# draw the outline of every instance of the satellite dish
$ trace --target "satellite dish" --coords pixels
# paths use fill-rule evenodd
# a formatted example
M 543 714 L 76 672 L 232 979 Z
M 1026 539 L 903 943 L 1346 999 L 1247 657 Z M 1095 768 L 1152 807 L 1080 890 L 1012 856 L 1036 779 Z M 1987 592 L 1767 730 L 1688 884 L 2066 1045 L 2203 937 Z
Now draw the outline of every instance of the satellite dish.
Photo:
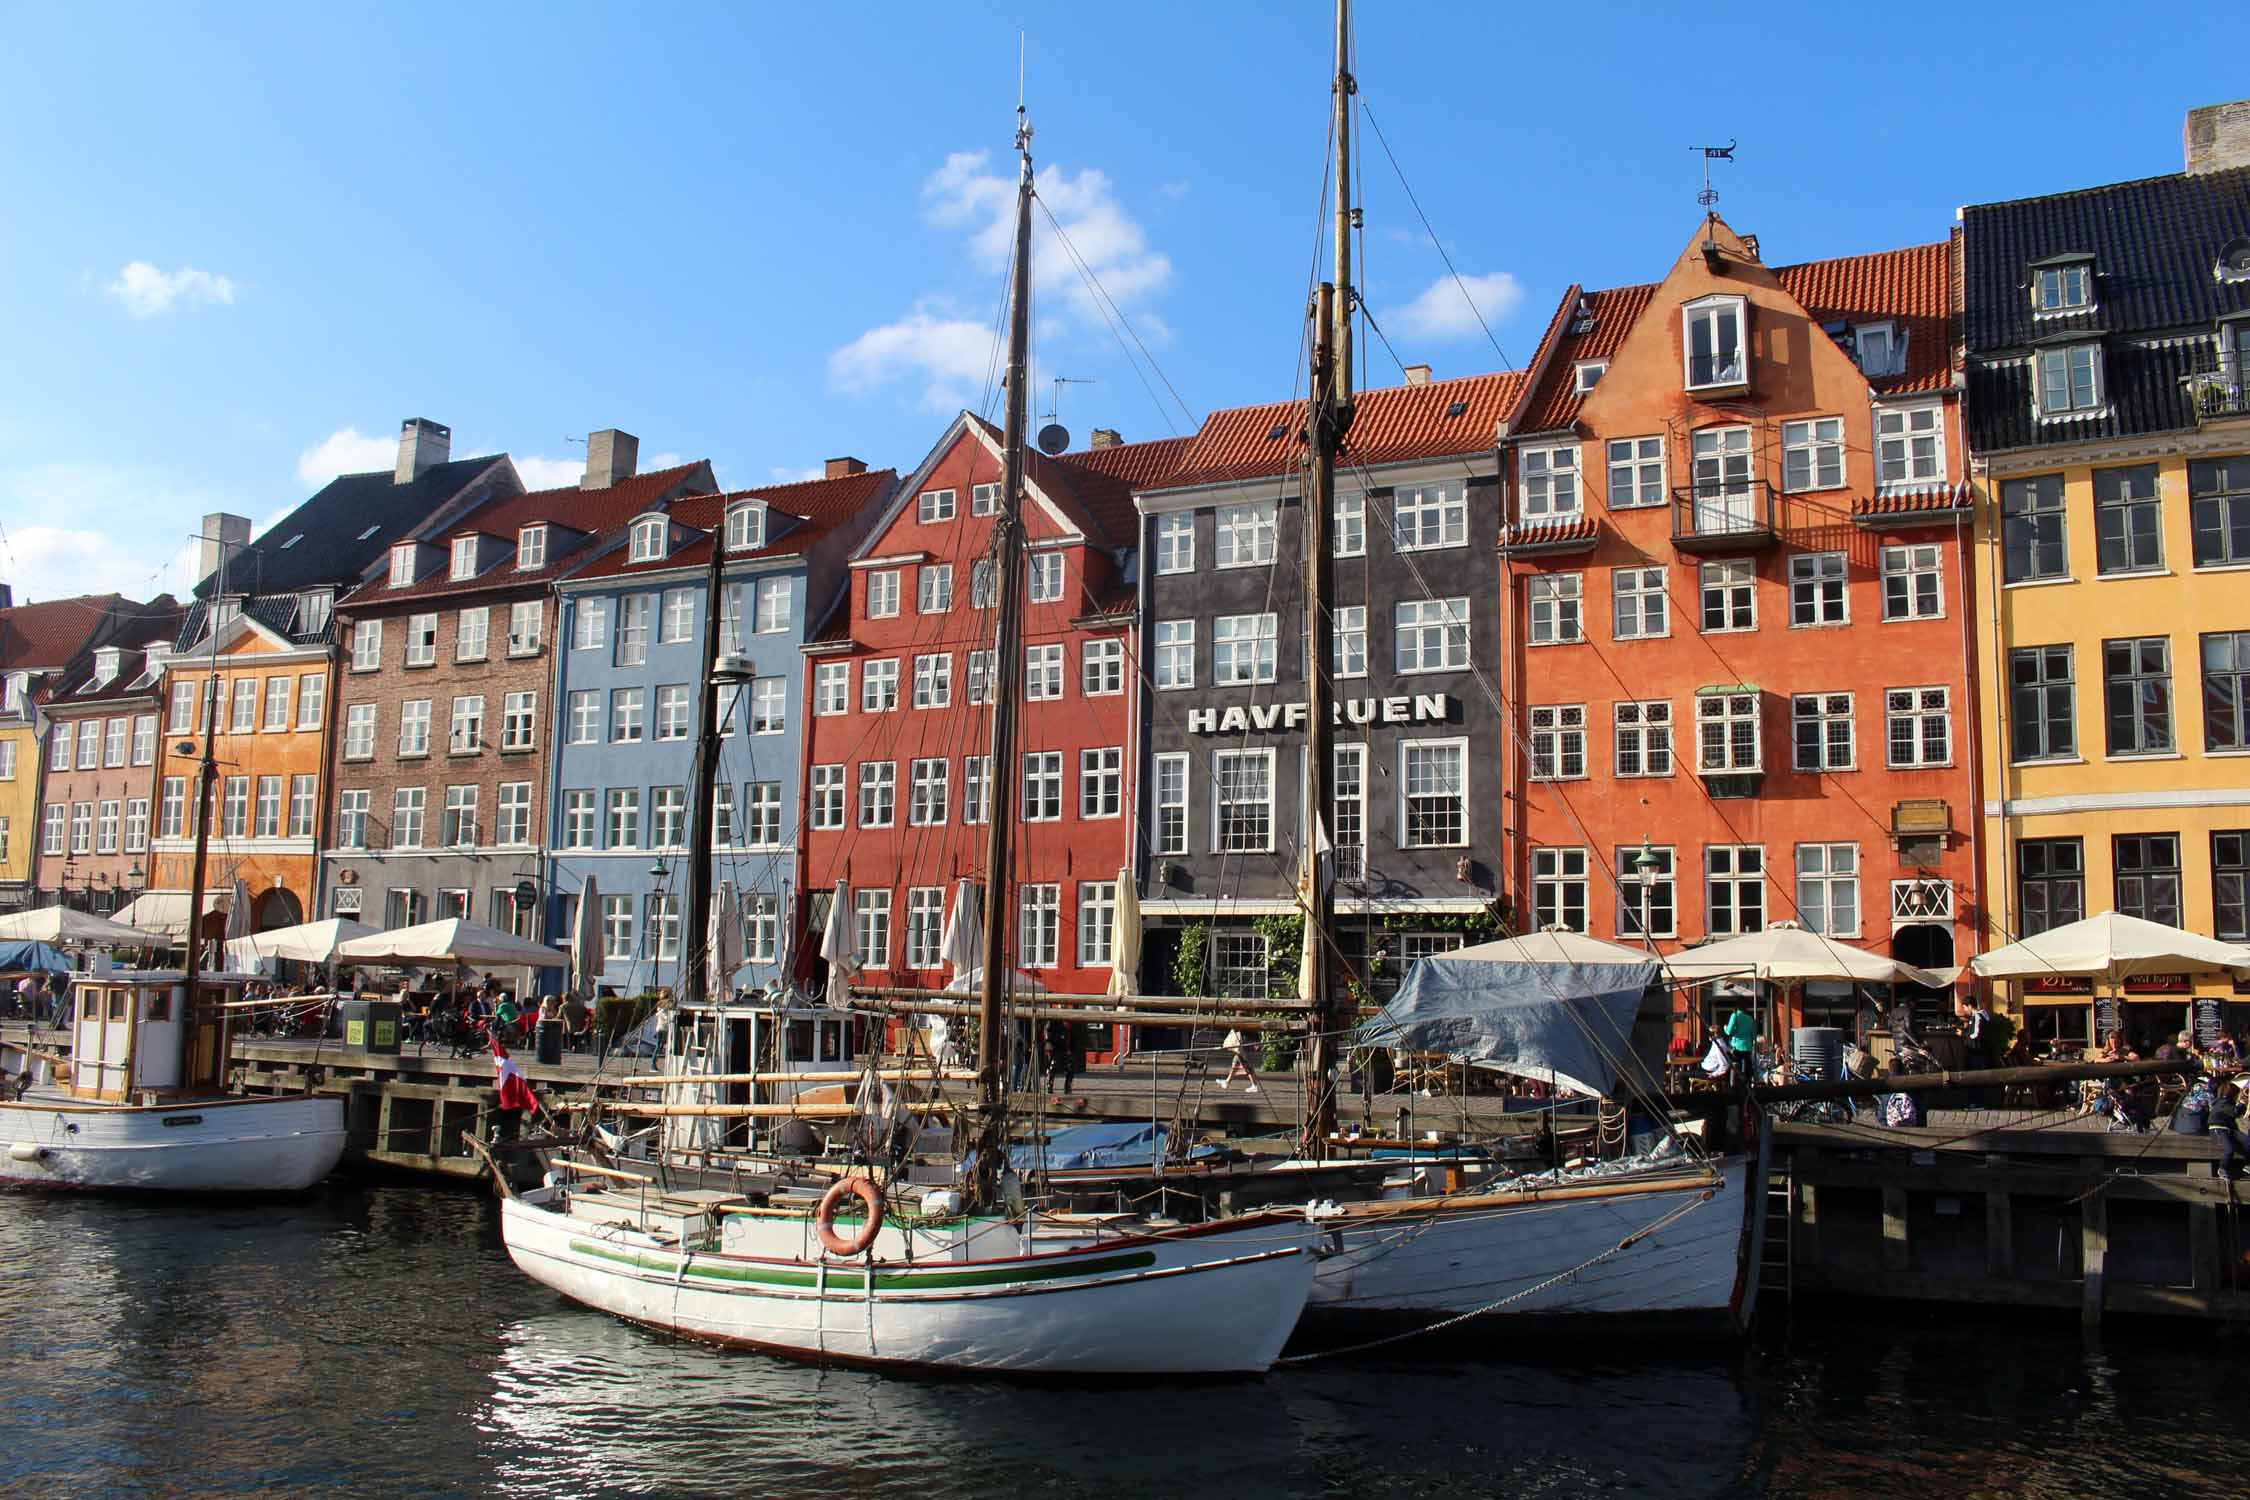
M 1036 442 L 1042 452 L 1051 456 L 1064 452 L 1069 447 L 1070 435 L 1067 428 L 1058 423 L 1050 423 L 1042 428 L 1037 435 Z

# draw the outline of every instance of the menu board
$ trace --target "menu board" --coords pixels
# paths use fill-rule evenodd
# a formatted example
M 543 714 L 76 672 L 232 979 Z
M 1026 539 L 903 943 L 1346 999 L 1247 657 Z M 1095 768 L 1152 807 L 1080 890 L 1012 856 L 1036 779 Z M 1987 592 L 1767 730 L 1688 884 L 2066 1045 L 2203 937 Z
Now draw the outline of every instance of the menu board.
M 2120 1001 L 2113 995 L 2105 995 L 2094 999 L 2094 1015 L 2097 1038 L 2104 1038 L 2122 1031 L 2122 1013 Z
M 2196 996 L 2192 1006 L 2193 1028 L 2196 1044 L 2199 1049 L 2209 1048 L 2220 1040 L 2223 1030 L 2222 1002 L 2217 996 Z

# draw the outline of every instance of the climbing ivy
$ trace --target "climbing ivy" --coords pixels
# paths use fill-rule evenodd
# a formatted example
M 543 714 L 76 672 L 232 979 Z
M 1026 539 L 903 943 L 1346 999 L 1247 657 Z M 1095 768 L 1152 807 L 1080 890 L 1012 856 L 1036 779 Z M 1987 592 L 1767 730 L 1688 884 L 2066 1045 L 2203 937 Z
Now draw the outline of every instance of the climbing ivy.
M 1187 996 L 1208 995 L 1207 926 L 1197 922 L 1180 930 L 1171 968 L 1175 993 Z

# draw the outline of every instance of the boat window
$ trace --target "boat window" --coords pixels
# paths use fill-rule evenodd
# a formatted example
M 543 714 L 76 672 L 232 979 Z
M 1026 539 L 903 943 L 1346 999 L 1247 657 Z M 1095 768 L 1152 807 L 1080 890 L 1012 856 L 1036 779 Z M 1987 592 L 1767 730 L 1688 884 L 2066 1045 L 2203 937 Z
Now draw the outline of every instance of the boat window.
M 152 1022 L 168 1022 L 171 1018 L 171 997 L 169 989 L 156 989 L 147 992 L 146 1019 Z
M 120 988 L 107 991 L 107 1000 L 106 1019 L 113 1021 L 121 1021 L 127 1019 L 127 991 Z
M 840 1060 L 844 1057 L 843 1046 L 843 1022 L 821 1022 L 821 1060 Z
M 788 1022 L 787 1033 L 786 1060 L 791 1062 L 812 1060 L 814 1045 L 813 1022 L 808 1019 L 794 1020 Z

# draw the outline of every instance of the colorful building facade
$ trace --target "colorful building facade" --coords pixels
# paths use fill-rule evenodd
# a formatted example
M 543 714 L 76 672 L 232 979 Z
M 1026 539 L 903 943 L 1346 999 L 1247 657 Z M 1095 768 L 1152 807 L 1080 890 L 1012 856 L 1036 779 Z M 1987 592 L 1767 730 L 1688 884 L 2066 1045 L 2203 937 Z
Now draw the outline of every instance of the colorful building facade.
M 1996 945 L 2110 909 L 2241 942 L 2250 939 L 2250 258 L 2250 107 L 2199 109 L 2188 117 L 2186 172 L 1962 210 L 1963 318 L 1981 569 L 1997 583 L 1976 622 L 1975 653 L 1991 706 L 1980 743 L 1988 943 Z M 2228 978 L 2153 974 L 2128 982 L 2120 1005 L 2096 1007 L 2093 984 L 2065 976 L 2006 987 L 2034 1035 L 2090 1046 L 2115 1026 L 2144 1052 L 2191 1025 L 2239 1030 L 2250 1018 L 2250 992 Z
M 1976 694 L 1964 646 L 1975 604 L 1948 310 L 1952 251 L 1944 244 L 1773 269 L 1754 242 L 1711 215 L 1658 284 L 1563 296 L 1505 434 L 1508 522 L 1500 547 L 1506 650 L 1501 689 L 1513 721 L 1494 741 L 1508 818 L 1508 884 L 1521 926 L 1566 928 L 1667 953 L 1786 920 L 1927 968 L 1965 962 L 1977 931 L 1972 774 Z M 1839 1024 L 1855 1032 L 1877 1023 L 1878 997 L 1813 984 L 1778 1024 Z M 1936 1019 L 1944 992 L 1917 994 L 1922 1020 Z M 1682 1011 L 1678 1035 L 1700 1034 L 1710 1017 Z
M 109 642 L 139 614 L 141 607 L 112 594 L 10 606 L 6 589 L 0 587 L 0 911 L 18 910 L 53 899 L 40 893 L 43 876 L 49 893 L 62 889 L 70 849 L 69 804 L 63 804 L 58 846 L 51 856 L 42 852 L 52 838 L 44 788 L 45 703 L 57 682 L 90 647 Z M 91 851 L 94 829 L 89 825 L 87 843 Z
M 42 798 L 47 808 L 34 905 L 61 903 L 107 915 L 129 905 L 147 885 L 157 783 L 165 656 L 176 639 L 183 611 L 167 596 L 154 602 L 117 630 L 108 643 L 81 652 L 44 692 L 43 717 L 47 726 Z

